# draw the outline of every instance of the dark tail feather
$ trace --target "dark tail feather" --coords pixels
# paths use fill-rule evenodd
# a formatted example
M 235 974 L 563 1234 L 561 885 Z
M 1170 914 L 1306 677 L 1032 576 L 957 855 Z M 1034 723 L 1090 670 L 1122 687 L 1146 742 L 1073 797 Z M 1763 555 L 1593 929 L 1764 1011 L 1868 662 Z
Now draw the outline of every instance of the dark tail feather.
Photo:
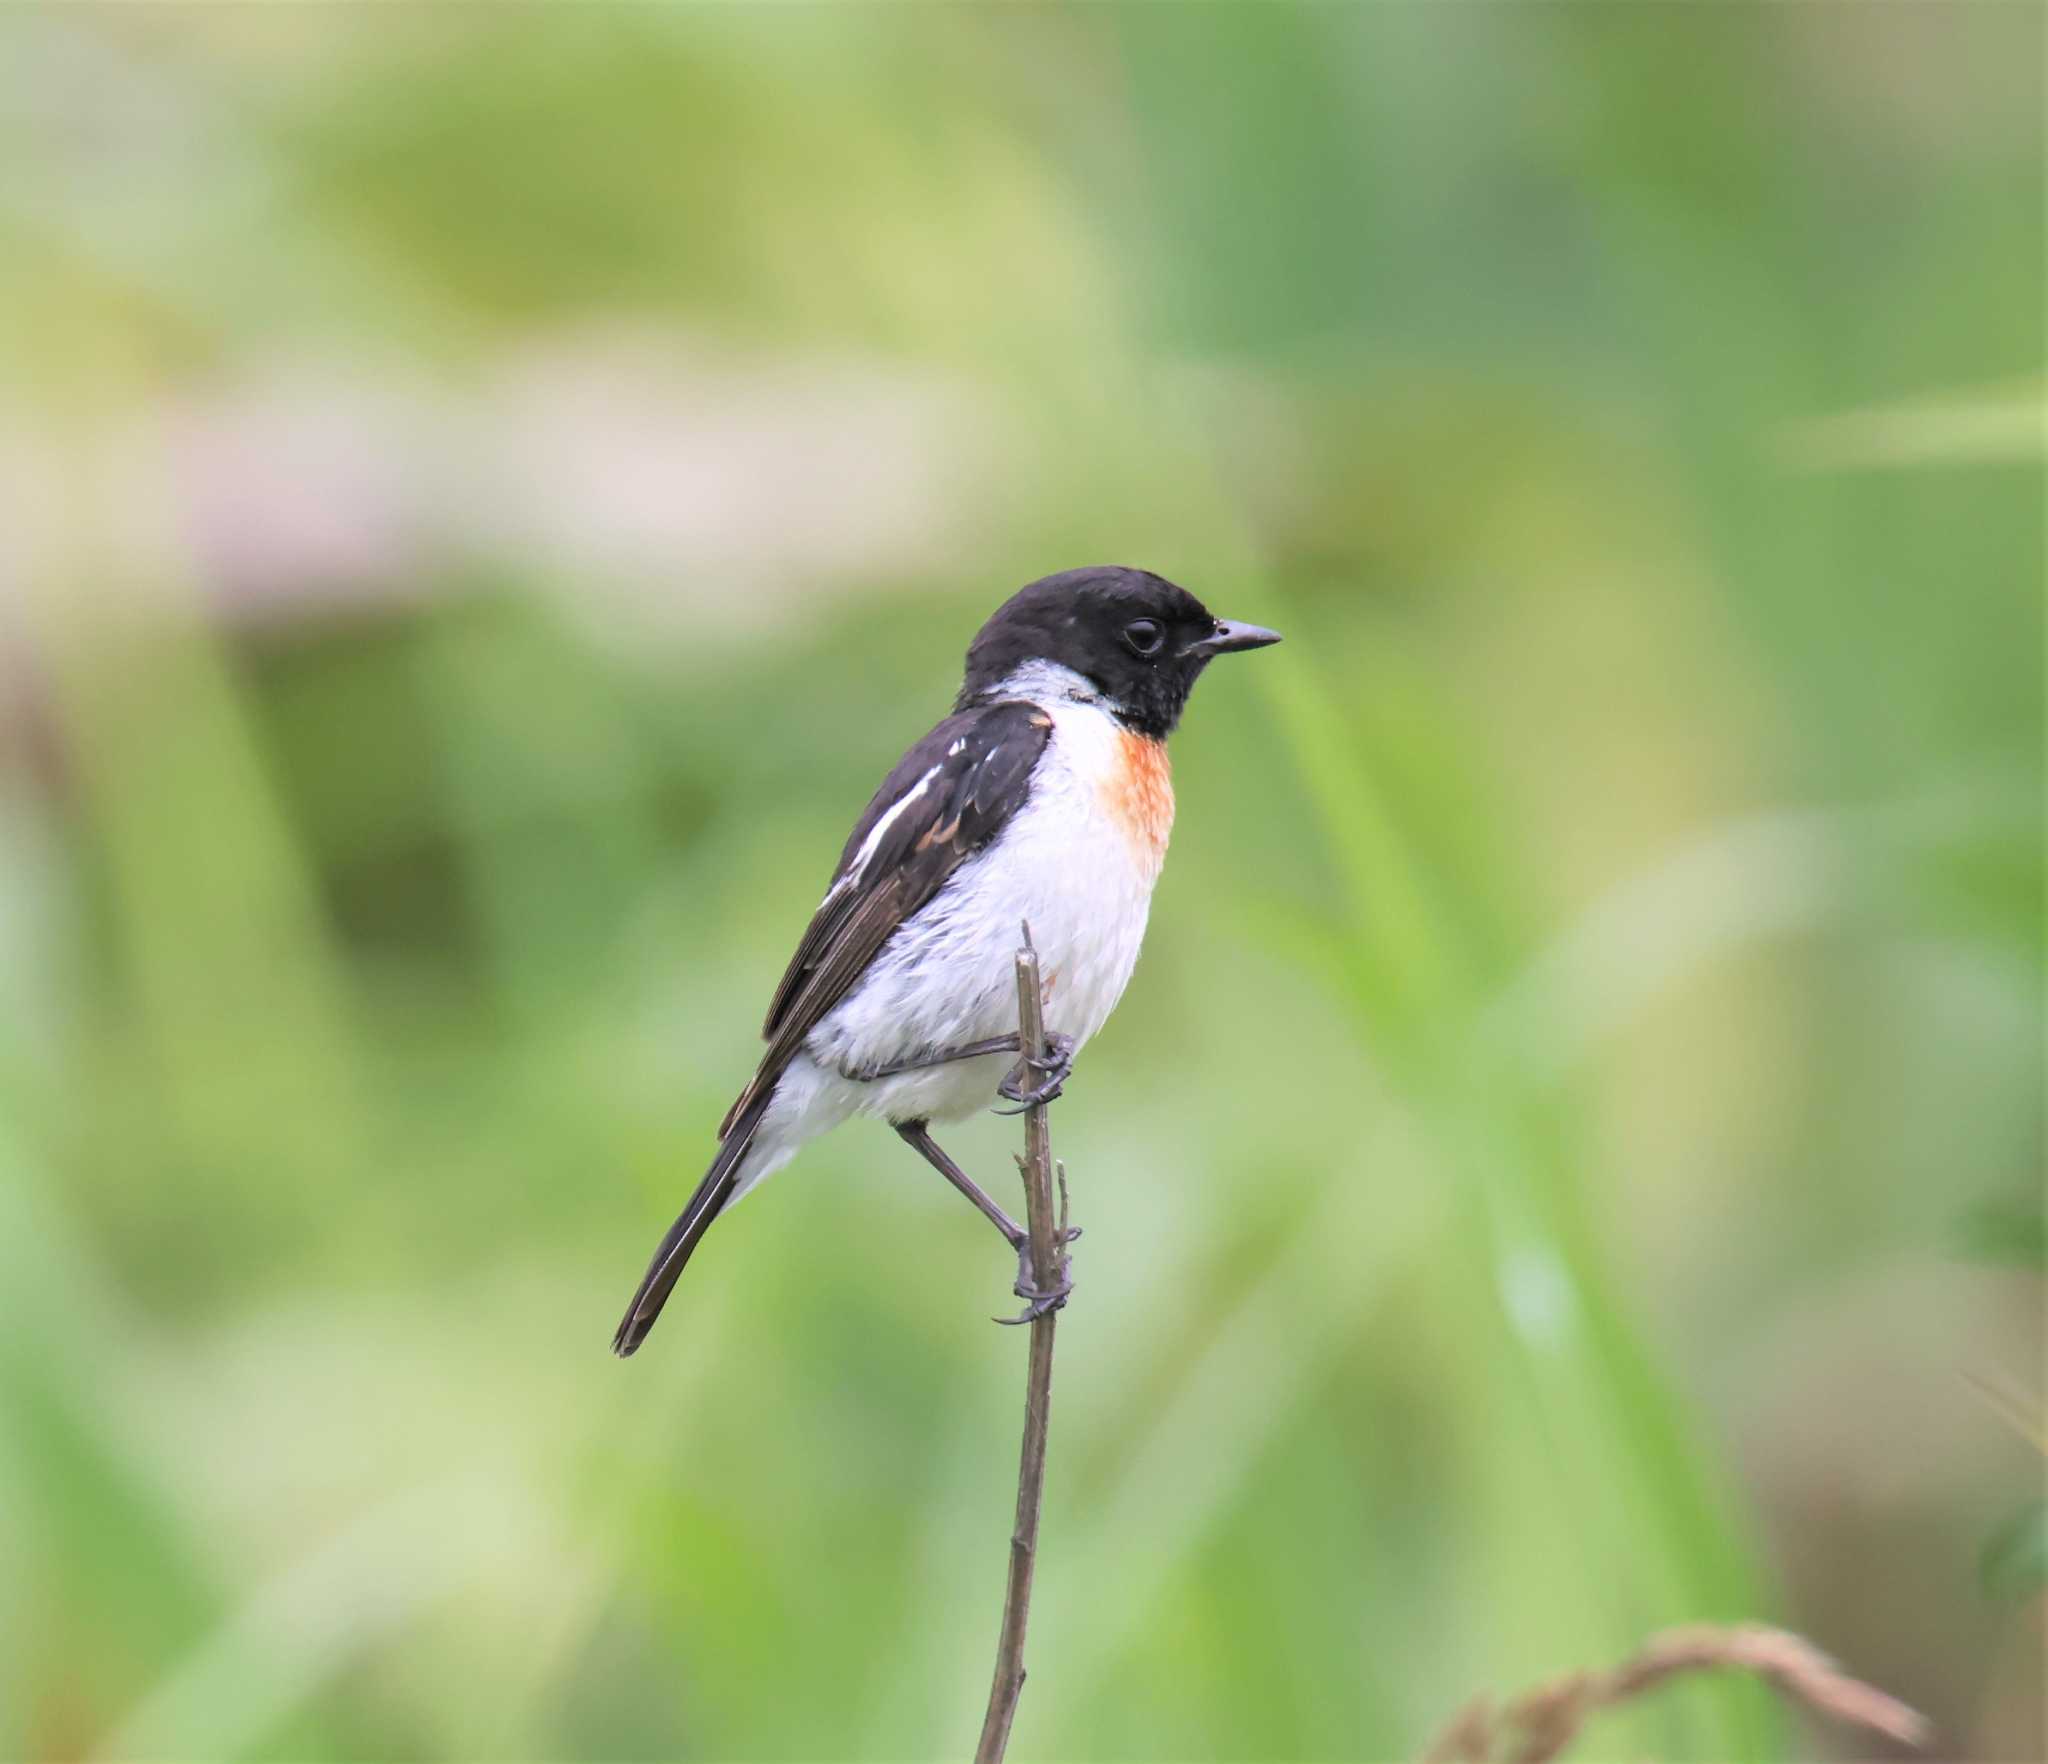
M 696 1246 L 732 1196 L 741 1165 L 766 1110 L 769 1094 L 755 1097 L 733 1122 L 707 1172 L 659 1246 L 614 1336 L 613 1351 L 622 1358 L 632 1355 L 650 1332 Z

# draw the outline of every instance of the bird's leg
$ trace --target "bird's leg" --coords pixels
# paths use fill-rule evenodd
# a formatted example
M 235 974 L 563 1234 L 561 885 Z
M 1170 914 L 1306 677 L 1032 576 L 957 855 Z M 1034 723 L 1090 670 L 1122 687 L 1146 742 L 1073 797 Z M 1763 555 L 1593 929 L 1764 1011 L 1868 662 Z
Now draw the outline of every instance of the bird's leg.
M 892 1123 L 900 1137 L 916 1150 L 993 1224 L 1013 1249 L 1028 1250 L 1028 1233 L 1011 1218 L 994 1199 L 969 1177 L 931 1137 L 926 1121 Z
M 1071 1072 L 1076 1042 L 1071 1036 L 1055 1031 L 1047 1031 L 1047 1052 L 1043 1055 L 1026 1054 L 998 1086 L 998 1094 L 1016 1103 L 1017 1108 L 993 1110 L 997 1114 L 1012 1115 L 1023 1113 L 1028 1108 L 1048 1103 L 1062 1094 L 1064 1082 Z M 1035 1086 L 1026 1083 L 1029 1072 L 1043 1075 Z
M 1017 1052 L 1019 1044 L 1018 1034 L 1012 1033 L 954 1047 L 936 1049 L 928 1053 L 887 1065 L 858 1068 L 844 1072 L 844 1076 L 858 1082 L 869 1082 L 905 1073 L 991 1054 Z
M 898 1135 L 916 1150 L 993 1224 L 1018 1256 L 1018 1278 L 1014 1290 L 1030 1303 L 1024 1316 L 998 1321 L 1024 1322 L 1063 1303 L 1073 1286 L 1062 1265 L 1058 1289 L 1044 1293 L 1032 1284 L 1029 1233 L 1015 1221 L 936 1144 L 923 1121 L 893 1123 Z M 1081 1228 L 1067 1226 L 1063 1218 L 1058 1240 L 1061 1248 L 1082 1236 Z
M 1048 1103 L 1062 1094 L 1064 1082 L 1071 1073 L 1075 1045 L 1072 1037 L 1053 1031 L 1047 1035 L 1048 1052 L 1043 1055 L 1025 1054 L 998 1086 L 998 1094 L 1020 1105 L 1013 1109 L 995 1109 L 996 1114 L 1015 1115 L 1030 1107 Z M 992 1054 L 1019 1052 L 1019 1036 L 1013 1033 L 936 1050 L 891 1063 L 843 1070 L 843 1076 L 855 1082 L 868 1082 Z M 1027 1082 L 1030 1073 L 1041 1074 L 1037 1084 Z

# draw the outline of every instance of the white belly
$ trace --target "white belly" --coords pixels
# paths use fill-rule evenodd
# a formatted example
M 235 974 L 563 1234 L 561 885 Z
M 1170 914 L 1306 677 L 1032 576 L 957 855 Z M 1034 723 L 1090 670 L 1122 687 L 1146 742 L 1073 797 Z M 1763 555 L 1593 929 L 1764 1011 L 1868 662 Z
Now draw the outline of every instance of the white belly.
M 1163 851 L 1163 826 L 1154 843 L 1135 837 L 1113 789 L 1129 737 L 1095 705 L 1054 699 L 1045 703 L 1055 726 L 1026 803 L 990 848 L 968 861 L 934 900 L 890 940 L 855 991 L 824 1020 L 807 1045 L 817 1063 L 842 1072 L 888 1065 L 917 1052 L 1002 1035 L 1016 1029 L 1015 957 L 1027 922 L 1038 952 L 1047 1026 L 1083 1045 L 1100 1029 L 1121 996 L 1138 958 Z M 987 1105 L 1014 1056 L 993 1056 L 865 1085 L 856 1111 L 896 1119 L 960 1117 Z

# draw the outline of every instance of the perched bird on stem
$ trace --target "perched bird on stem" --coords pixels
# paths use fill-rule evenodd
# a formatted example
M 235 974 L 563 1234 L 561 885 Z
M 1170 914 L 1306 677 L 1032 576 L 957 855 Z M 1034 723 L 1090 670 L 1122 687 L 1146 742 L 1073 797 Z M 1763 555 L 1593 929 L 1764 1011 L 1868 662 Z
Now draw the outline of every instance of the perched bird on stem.
M 630 1356 L 649 1333 L 683 1268 L 713 1221 L 811 1139 L 857 1114 L 884 1119 L 994 1224 L 1017 1253 L 1024 1322 L 1063 1302 L 1067 1292 L 1032 1286 L 1026 1232 L 934 1142 L 928 1124 L 965 1118 L 1003 1097 L 1020 1105 L 1057 1096 L 1076 1052 L 1100 1029 L 1124 991 L 1138 956 L 1175 809 L 1165 742 L 1212 658 L 1277 642 L 1276 632 L 1214 617 L 1191 593 L 1145 570 L 1105 566 L 1064 571 L 1028 585 L 999 608 L 972 641 L 955 708 L 899 760 L 863 812 L 767 1011 L 763 1061 L 721 1124 L 718 1154 L 657 1251 L 615 1335 L 614 1352 Z M 1038 952 L 1051 1055 L 1019 1054 L 1014 957 L 1027 933 Z

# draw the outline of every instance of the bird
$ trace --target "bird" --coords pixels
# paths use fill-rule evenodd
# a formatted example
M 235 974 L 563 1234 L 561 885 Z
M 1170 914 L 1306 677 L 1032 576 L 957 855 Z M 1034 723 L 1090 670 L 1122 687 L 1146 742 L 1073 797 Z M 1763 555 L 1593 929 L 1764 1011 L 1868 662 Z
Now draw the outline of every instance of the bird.
M 931 1123 L 959 1121 L 1004 1099 L 1026 1107 L 1059 1096 L 1077 1053 L 1101 1028 L 1122 996 L 1137 961 L 1175 813 L 1167 745 L 1199 676 L 1214 658 L 1279 642 L 1277 632 L 1213 616 L 1193 593 L 1145 569 L 1095 565 L 1048 575 L 1018 590 L 989 617 L 971 641 L 954 708 L 897 761 L 860 816 L 767 1009 L 760 1066 L 720 1123 L 717 1154 L 654 1254 L 612 1341 L 622 1359 L 639 1349 L 708 1228 L 812 1139 L 854 1117 L 881 1118 L 988 1218 L 1019 1256 L 1018 1295 L 1029 1301 L 1021 1323 L 1065 1302 L 1067 1281 L 1034 1286 L 1026 1232 L 931 1138 Z M 1019 1047 L 1015 960 L 1023 938 L 1037 951 L 1048 1042 L 1038 1051 Z

